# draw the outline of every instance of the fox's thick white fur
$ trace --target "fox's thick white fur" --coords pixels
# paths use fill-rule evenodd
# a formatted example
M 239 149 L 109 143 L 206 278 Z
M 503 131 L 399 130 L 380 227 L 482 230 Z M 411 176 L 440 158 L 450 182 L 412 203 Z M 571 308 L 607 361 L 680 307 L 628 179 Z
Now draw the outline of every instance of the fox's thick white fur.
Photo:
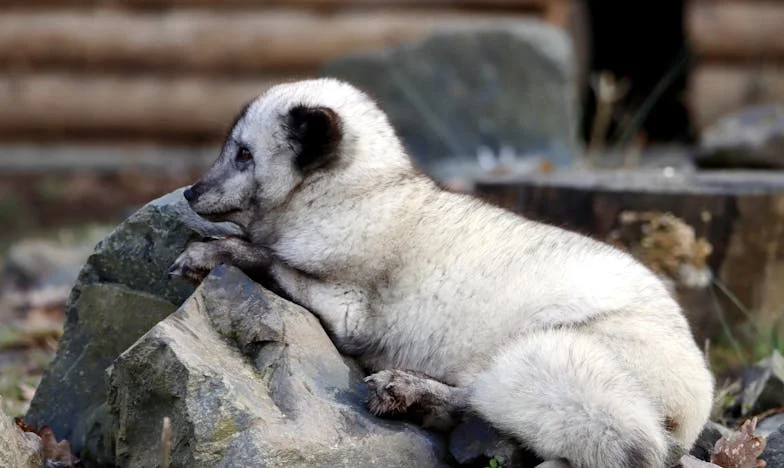
M 415 170 L 385 115 L 368 96 L 348 84 L 327 78 L 277 85 L 253 102 L 239 118 L 215 167 L 204 178 L 211 183 L 191 205 L 201 214 L 231 212 L 220 218 L 236 222 L 245 229 L 252 245 L 263 246 L 271 255 L 270 274 L 285 293 L 318 315 L 342 352 L 357 355 L 371 370 L 410 369 L 470 391 L 469 407 L 506 433 L 512 435 L 546 459 L 565 460 L 574 467 L 663 467 L 673 448 L 689 450 L 709 416 L 714 382 L 678 304 L 656 276 L 627 254 L 586 237 L 527 219 L 463 194 L 449 193 Z M 332 165 L 306 175 L 291 163 L 298 146 L 287 138 L 285 117 L 295 105 L 329 108 L 339 117 L 341 136 Z M 255 166 L 245 174 L 233 170 L 230 161 L 241 144 L 252 152 Z

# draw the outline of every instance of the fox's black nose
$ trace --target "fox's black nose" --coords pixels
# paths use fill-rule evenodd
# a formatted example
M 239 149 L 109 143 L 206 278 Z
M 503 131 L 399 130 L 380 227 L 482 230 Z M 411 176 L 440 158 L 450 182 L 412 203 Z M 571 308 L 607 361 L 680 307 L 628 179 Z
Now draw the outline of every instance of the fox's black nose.
M 198 196 L 197 192 L 192 188 L 194 187 L 190 187 L 184 191 L 184 196 L 187 201 L 190 202 L 194 201 L 197 197 Z

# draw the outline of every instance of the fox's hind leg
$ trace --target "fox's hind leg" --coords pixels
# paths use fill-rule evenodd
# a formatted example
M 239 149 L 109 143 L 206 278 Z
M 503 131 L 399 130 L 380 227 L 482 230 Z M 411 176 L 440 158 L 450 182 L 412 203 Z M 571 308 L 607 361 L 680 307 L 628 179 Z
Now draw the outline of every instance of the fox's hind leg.
M 619 364 L 615 356 L 594 337 L 576 330 L 563 329 L 539 332 L 521 339 L 502 350 L 488 369 L 479 375 L 473 385 L 468 406 L 502 432 L 512 436 L 546 460 L 561 460 L 576 468 L 660 468 L 668 465 L 672 456 L 673 443 L 665 428 L 665 418 L 659 405 L 651 399 L 643 386 Z

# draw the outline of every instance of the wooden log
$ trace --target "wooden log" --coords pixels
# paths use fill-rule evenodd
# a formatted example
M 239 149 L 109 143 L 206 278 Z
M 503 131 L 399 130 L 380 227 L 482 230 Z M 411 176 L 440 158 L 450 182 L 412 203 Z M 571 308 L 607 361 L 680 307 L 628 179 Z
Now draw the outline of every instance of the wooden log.
M 168 138 L 173 136 L 215 140 L 221 137 L 243 104 L 259 94 L 281 78 L 234 80 L 193 77 L 169 77 L 153 76 L 133 77 L 53 74 L 0 74 L 0 135 L 78 135 L 99 136 L 103 134 L 120 135 L 126 138 L 132 135 L 142 135 Z
M 784 3 L 772 1 L 747 2 L 729 1 L 719 2 L 717 1 L 691 1 L 687 7 L 686 22 L 687 34 L 696 53 L 706 59 L 733 60 L 745 61 L 766 59 L 773 60 L 784 60 Z
M 0 14 L 0 67 L 67 66 L 105 68 L 117 67 L 137 70 L 209 70 L 221 73 L 244 71 L 256 73 L 273 70 L 312 70 L 329 60 L 345 54 L 375 49 L 413 40 L 437 28 L 465 25 L 524 16 L 505 14 L 468 14 L 450 11 L 418 11 L 414 10 L 377 12 L 356 11 L 325 15 L 302 10 L 274 10 L 247 12 L 179 11 L 162 14 L 152 13 L 54 11 L 40 12 L 8 12 Z
M 784 65 L 736 66 L 706 64 L 696 68 L 690 78 L 688 99 L 691 112 L 696 126 L 701 129 L 710 124 L 723 115 L 737 110 L 747 105 L 763 102 L 778 101 L 784 101 Z
M 503 206 L 530 218 L 554 224 L 608 242 L 621 225 L 624 211 L 670 213 L 693 228 L 696 236 L 705 238 L 712 247 L 706 264 L 721 282 L 750 310 L 758 327 L 769 335 L 771 328 L 783 317 L 784 291 L 780 284 L 784 273 L 784 176 L 768 172 L 710 172 L 668 175 L 659 171 L 629 171 L 615 172 L 568 171 L 509 178 L 487 177 L 477 182 L 475 191 Z M 723 292 L 713 289 L 719 300 L 720 309 L 716 307 L 710 287 L 706 289 L 677 288 L 678 295 L 700 343 L 705 339 L 724 341 L 721 313 L 737 335 L 733 338 L 754 340 L 755 336 L 743 336 L 743 330 L 751 323 Z M 685 263 L 692 260 L 687 256 L 678 256 L 674 260 Z

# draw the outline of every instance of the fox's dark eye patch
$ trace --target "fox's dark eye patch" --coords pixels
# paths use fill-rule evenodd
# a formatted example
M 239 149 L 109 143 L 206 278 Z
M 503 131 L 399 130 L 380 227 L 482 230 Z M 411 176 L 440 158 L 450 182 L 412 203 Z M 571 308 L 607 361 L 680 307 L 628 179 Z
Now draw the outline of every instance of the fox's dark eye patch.
M 287 117 L 286 127 L 289 133 L 288 137 L 297 149 L 297 153 L 295 157 L 295 164 L 299 170 L 305 172 L 323 166 L 333 159 L 339 144 L 343 137 L 341 120 L 335 111 L 326 107 L 312 107 L 301 105 L 292 108 Z

